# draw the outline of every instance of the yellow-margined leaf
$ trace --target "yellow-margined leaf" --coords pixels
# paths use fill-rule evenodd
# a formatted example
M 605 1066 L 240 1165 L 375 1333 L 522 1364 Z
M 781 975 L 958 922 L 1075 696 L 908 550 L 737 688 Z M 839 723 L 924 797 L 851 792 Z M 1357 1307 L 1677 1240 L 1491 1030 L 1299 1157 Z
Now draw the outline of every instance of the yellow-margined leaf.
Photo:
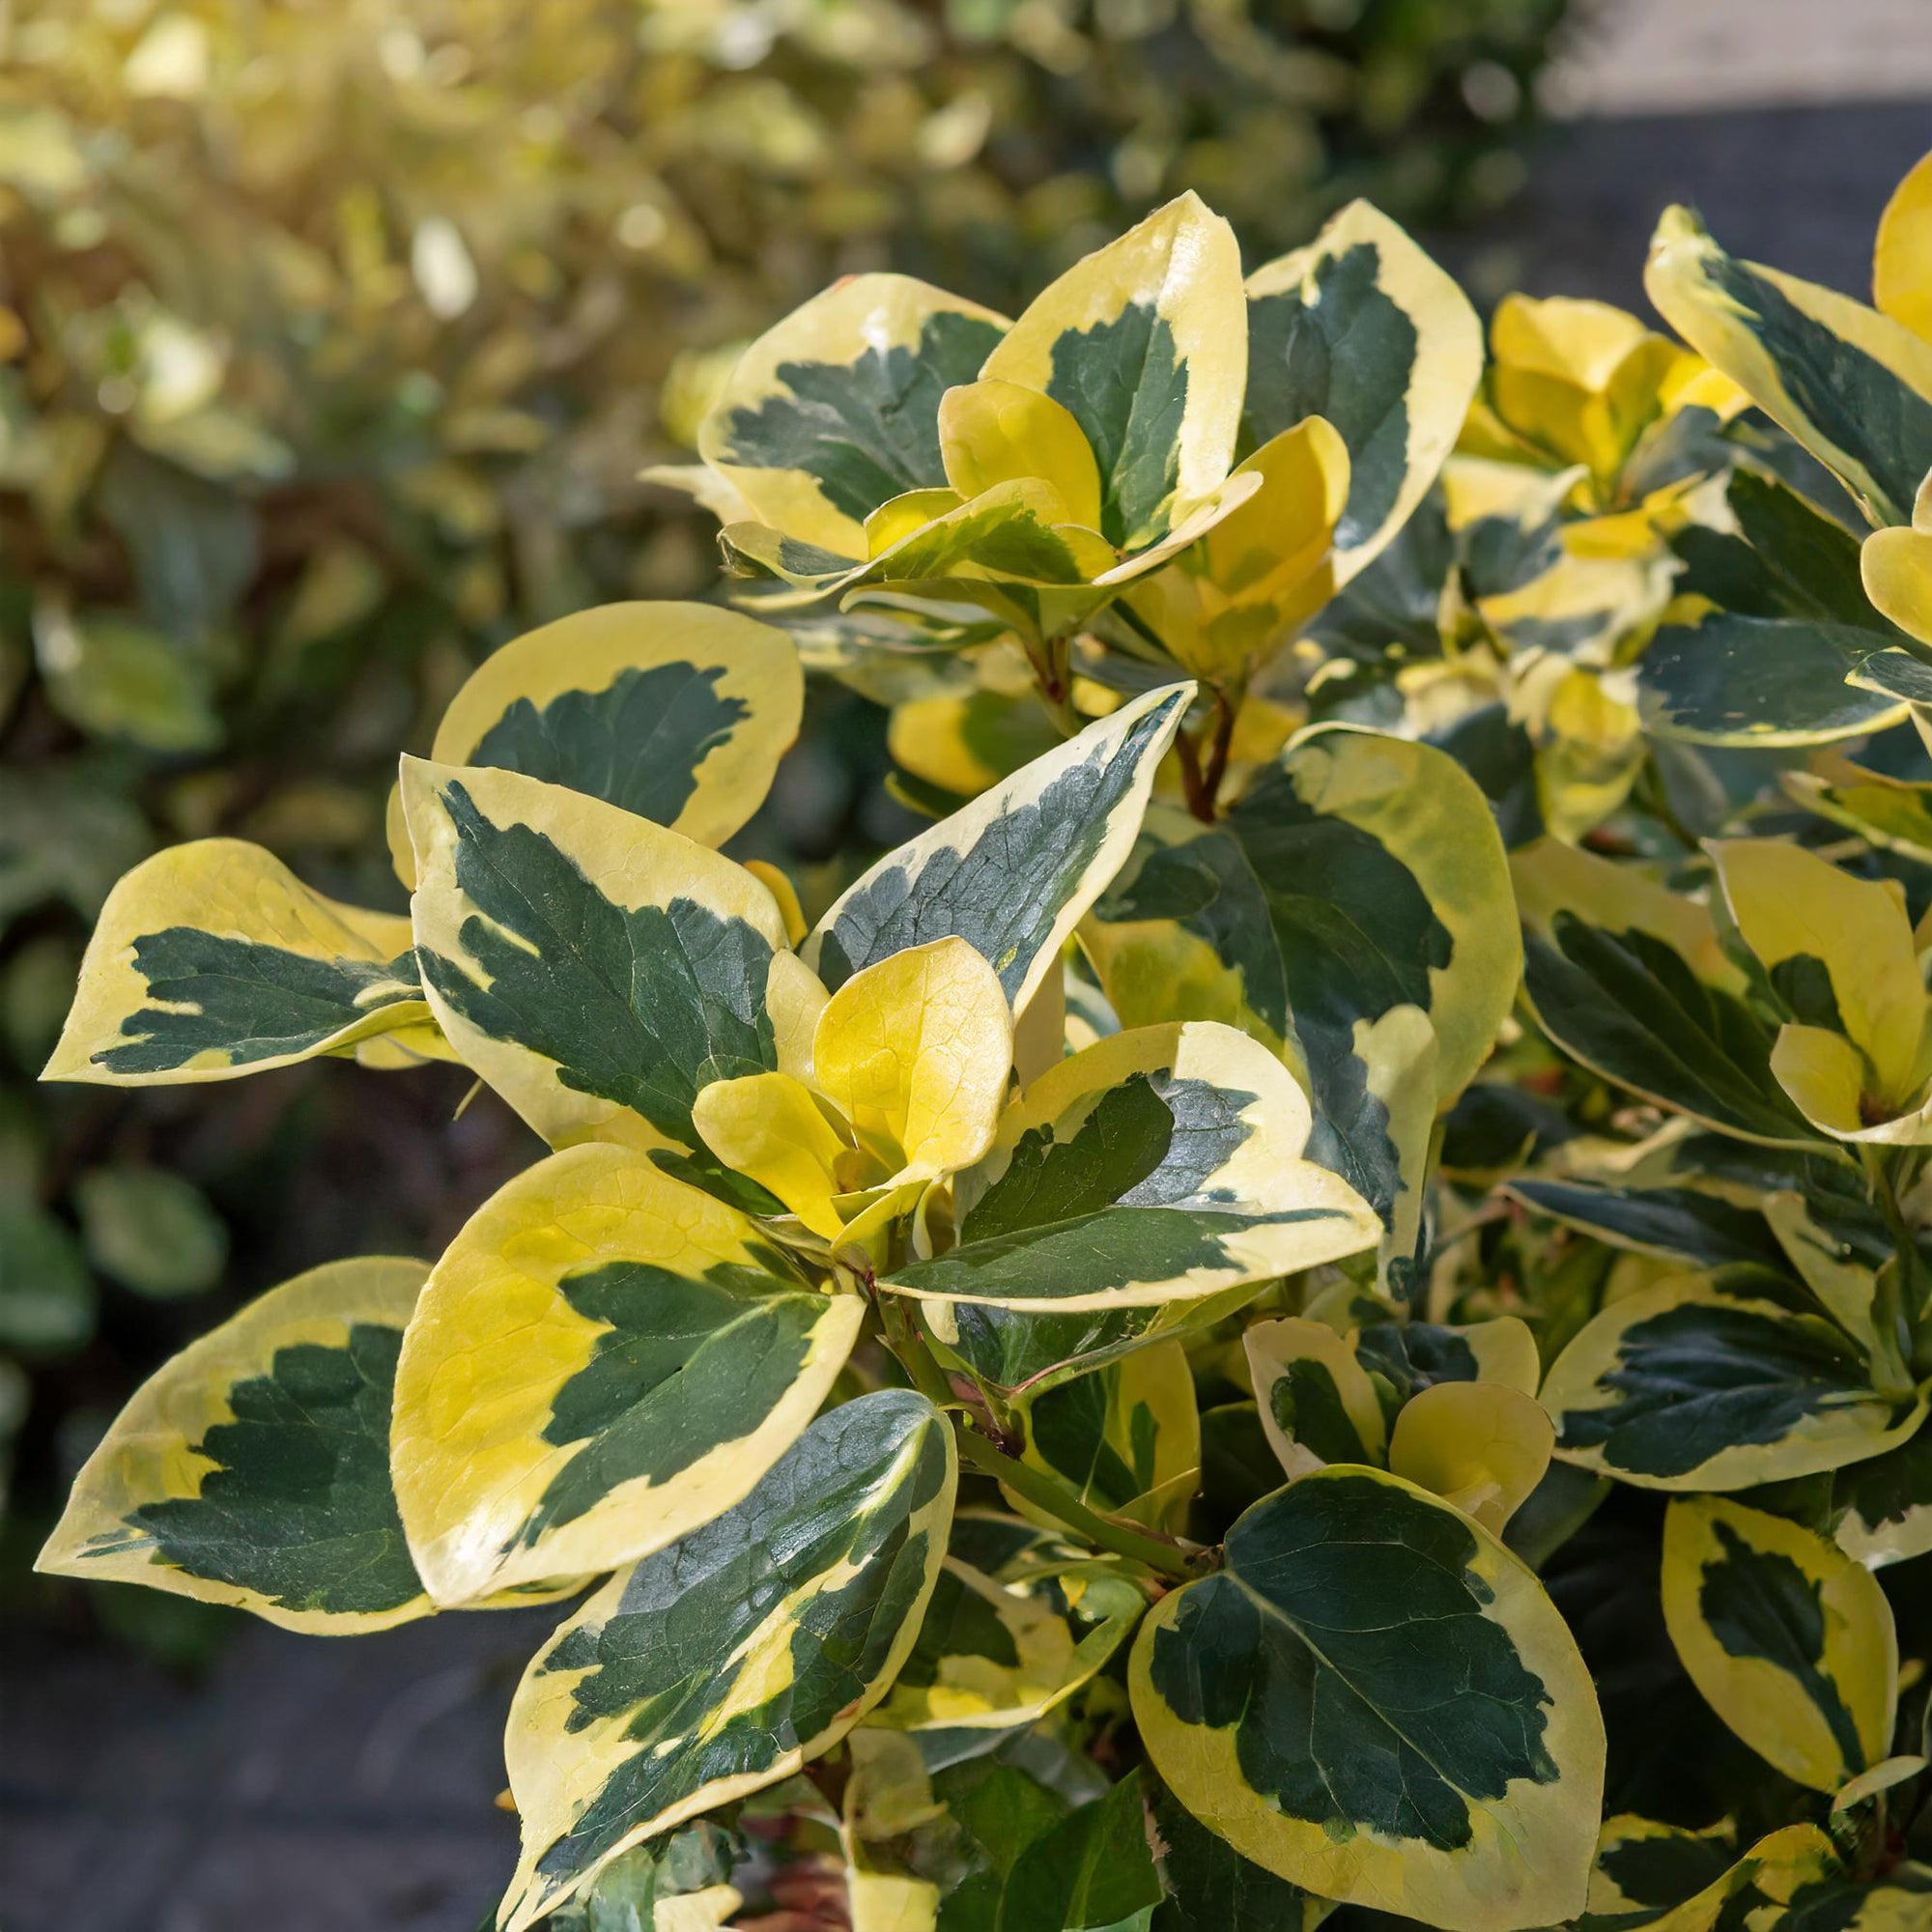
M 498 1920 L 507 1932 L 521 1932 L 581 1889 L 616 1854 L 699 1813 L 781 1780 L 833 1747 L 883 1697 L 913 1648 L 944 1557 L 957 1477 L 951 1430 L 923 1397 L 903 1389 L 869 1393 L 823 1416 L 731 1511 L 616 1576 L 561 1628 L 526 1671 L 512 1706 L 505 1745 L 513 1797 L 523 1821 L 524 1853 Z
M 1287 1069 L 1262 1046 L 1231 1028 L 1206 1022 L 1141 1029 L 1106 1038 L 1050 1068 L 1007 1111 L 992 1152 L 953 1179 L 957 1244 L 895 1266 L 879 1286 L 923 1298 L 989 1303 L 1044 1314 L 1197 1299 L 1241 1284 L 1316 1265 L 1373 1244 L 1378 1227 L 1373 1212 L 1341 1177 L 1301 1157 L 1312 1122 L 1307 1098 Z
M 1192 1375 L 1183 1346 L 1172 1339 L 1151 1344 L 1091 1373 L 1030 1393 L 1017 1403 L 1024 1434 L 1022 1456 L 1027 1464 L 1058 1476 L 1095 1513 L 1168 1532 L 1181 1529 L 1201 1478 L 1201 1431 Z M 1036 1511 L 1018 1493 L 1008 1492 L 1008 1500 L 1023 1517 L 1036 1517 Z
M 1769 1069 L 1772 1032 L 1745 999 L 1746 977 L 1722 952 L 1710 910 L 1692 897 L 1671 894 L 1634 865 L 1619 865 L 1548 840 L 1514 857 L 1513 869 L 1526 935 L 1524 987 L 1540 1024 L 1569 1054 L 1605 1078 L 1736 1138 L 1776 1146 L 1815 1148 L 1821 1141 Z
M 759 521 L 794 540 L 849 557 L 866 557 L 865 521 L 882 504 L 904 492 L 946 485 L 938 433 L 938 403 L 946 388 L 974 380 L 1007 327 L 997 314 L 905 275 L 875 273 L 847 277 L 793 312 L 747 349 L 699 429 L 699 448 L 708 463 L 735 488 Z
M 427 1047 L 435 1037 L 413 961 L 410 920 L 341 904 L 310 890 L 265 849 L 240 840 L 216 838 L 168 848 L 127 872 L 109 895 L 83 959 L 74 1005 L 43 1078 L 130 1086 L 225 1079 L 330 1053 L 346 1053 L 380 1034 L 408 1030 Z
M 615 604 L 579 612 L 518 638 L 498 649 L 468 679 L 442 716 L 430 754 L 438 765 L 498 767 L 590 794 L 715 848 L 737 832 L 764 801 L 780 757 L 797 735 L 804 684 L 795 646 L 782 631 L 716 606 L 664 602 Z M 413 886 L 413 858 L 405 836 L 394 855 L 404 883 Z
M 918 1641 L 871 1722 L 912 1730 L 1005 1730 L 1035 1721 L 1091 1680 L 1129 1634 L 1147 1604 L 1139 1586 L 1101 1562 L 1064 1563 L 1000 1581 L 964 1562 L 949 1557 L 934 1592 Z
M 1247 278 L 1248 332 L 1244 429 L 1246 441 L 1259 446 L 1310 415 L 1322 416 L 1338 431 L 1350 459 L 1348 501 L 1336 531 L 1336 582 L 1344 584 L 1376 557 L 1408 520 L 1454 446 L 1481 377 L 1484 355 L 1480 323 L 1461 289 L 1399 226 L 1366 202 L 1355 201 L 1332 217 L 1313 243 L 1259 269 Z
M 137 1392 L 83 1466 L 61 1520 L 38 1561 L 42 1571 L 152 1586 L 212 1603 L 239 1605 L 287 1628 L 323 1634 L 353 1634 L 430 1615 L 432 1606 L 411 1559 L 389 1474 L 391 1395 L 403 1335 L 429 1269 L 418 1261 L 374 1258 L 327 1264 L 271 1290 L 169 1362 Z
M 1601 1805 L 1605 1739 L 1589 1674 L 1562 1619 L 1527 1567 L 1472 1520 L 1399 1477 L 1348 1465 L 1308 1474 L 1246 1511 L 1227 1537 L 1223 1570 L 1163 1597 L 1143 1623 L 1128 1667 L 1134 1714 L 1154 1767 L 1181 1803 L 1245 1858 L 1321 1896 L 1376 1907 L 1458 1932 L 1516 1932 L 1569 1918 L 1582 1909 Z M 1457 1695 L 1419 1699 L 1415 1687 L 1438 1675 L 1457 1684 Z
M 1665 1516 L 1662 1599 L 1672 1644 L 1700 1692 L 1732 1731 L 1780 1771 L 1811 1788 L 1832 1792 L 1883 1758 L 1889 1748 L 1897 1691 L 1898 1655 L 1892 1616 L 1883 1592 L 1868 1569 L 1801 1525 L 1718 1495 L 1673 1499 Z
M 1666 209 L 1652 242 L 1644 281 L 1651 300 L 1679 333 L 1843 481 L 1875 526 L 1906 524 L 1917 490 L 1932 466 L 1932 345 L 1889 317 L 1817 285 L 1727 255 L 1684 208 Z
M 1882 1454 L 1834 1471 L 1827 1516 L 1836 1544 L 1855 1559 L 1872 1570 L 1932 1551 L 1932 1433 L 1922 1428 L 1905 1441 Z
M 1556 1427 L 1558 1456 L 1622 1481 L 1665 1491 L 1732 1490 L 1830 1470 L 1883 1453 L 1911 1437 L 1926 1413 L 1923 1396 L 1892 1400 L 1874 1391 L 1861 1351 L 1833 1324 L 1764 1301 L 1726 1294 L 1698 1277 L 1677 1277 L 1618 1298 L 1590 1321 L 1550 1367 L 1540 1398 Z
M 1279 1052 L 1303 1075 L 1330 1135 L 1328 1157 L 1376 1209 L 1389 1237 L 1382 1273 L 1396 1293 L 1407 1292 L 1422 1170 L 1435 1113 L 1453 1101 L 1487 1058 L 1513 999 L 1520 963 L 1506 854 L 1484 794 L 1454 757 L 1436 748 L 1348 726 L 1308 730 L 1257 774 L 1221 824 L 1207 828 L 1159 812 L 1083 928 L 1082 942 L 1115 1009 L 1129 1025 L 1172 1012 L 1234 1022 Z
M 1587 1903 L 1588 1919 L 1616 1919 L 1628 1915 L 1641 1924 L 1692 1897 L 1723 1877 L 1734 1861 L 1735 1828 L 1727 1821 L 1700 1832 L 1623 1812 L 1605 1820 L 1600 1834 Z
M 1242 1338 L 1263 1430 L 1287 1474 L 1295 1477 L 1331 1463 L 1384 1464 L 1387 1451 L 1387 1425 L 1380 1397 L 1357 1355 L 1353 1340 L 1320 1321 L 1296 1317 L 1249 1325 Z
M 447 768 L 410 758 L 401 781 L 419 878 L 413 901 L 417 953 L 431 1004 L 459 1053 L 553 1146 L 600 1136 L 643 1147 L 696 1148 L 690 1107 L 708 1081 L 777 1067 L 779 1046 L 766 988 L 788 946 L 783 917 L 768 889 L 742 867 L 675 832 L 573 790 L 502 770 Z
M 1079 920 L 1131 849 L 1158 765 L 1179 728 L 1195 688 L 1183 683 L 1162 688 L 1109 715 L 880 861 L 838 899 L 801 949 L 802 956 L 834 990 L 858 971 L 909 947 L 948 936 L 962 937 L 992 965 L 1015 1012 L 1027 1006 Z
M 469 1221 L 434 1269 L 402 1352 L 393 1434 L 396 1492 L 418 1569 L 439 1603 L 461 1604 L 518 1582 L 610 1569 L 678 1538 L 740 1501 L 797 1438 L 824 1400 L 859 1331 L 864 1303 L 812 1289 L 746 1214 L 666 1175 L 636 1150 L 588 1144 L 547 1158 L 498 1191 Z
M 1067 1314 L 1001 1307 L 983 1303 L 925 1301 L 916 1311 L 922 1328 L 943 1364 L 964 1370 L 1009 1396 L 1055 1386 L 1160 1341 L 1192 1335 L 1239 1311 L 1261 1292 L 1261 1284 L 1242 1283 L 1204 1299 L 1122 1307 L 1105 1304 Z
M 1334 726 L 1305 733 L 1282 756 L 1279 773 L 1293 792 L 1252 790 L 1233 814 L 1249 852 L 1276 861 L 1275 845 L 1293 847 L 1300 832 L 1311 844 L 1359 849 L 1368 868 L 1408 878 L 1392 886 L 1403 906 L 1390 916 L 1411 927 L 1415 956 L 1428 962 L 1419 1005 L 1429 1016 L 1439 1045 L 1435 1080 L 1438 1107 L 1456 1098 L 1488 1058 L 1510 1004 L 1520 966 L 1520 942 L 1501 914 L 1511 898 L 1507 859 L 1480 790 L 1447 755 L 1428 747 L 1364 730 Z M 1397 955 L 1399 924 L 1384 936 L 1391 960 Z M 1265 887 L 1277 869 L 1257 856 Z M 1345 895 L 1351 890 L 1344 877 L 1331 882 Z M 1319 856 L 1309 856 L 1319 877 Z
M 1823 1092 L 1810 1060 L 1786 1047 L 1792 1036 L 1820 1034 L 1849 1047 L 1865 1069 L 1855 1074 L 1850 1120 L 1830 1121 L 1832 1131 L 1858 1133 L 1877 1111 L 1890 1116 L 1904 1110 L 1932 1072 L 1932 1011 L 1918 969 L 1912 924 L 1898 882 L 1861 880 L 1795 844 L 1774 839 L 1714 840 L 1711 850 L 1725 897 L 1740 935 L 1803 1024 L 1786 1028 L 1774 1054 L 1773 1068 L 1807 1117 L 1823 1125 L 1807 1101 Z M 1788 1076 L 1780 1057 L 1793 1063 Z
M 1165 205 L 1122 237 L 1074 265 L 1033 301 L 987 358 L 981 375 L 1044 393 L 1072 413 L 1098 462 L 1101 531 L 1118 550 L 1135 551 L 1157 539 L 1223 483 L 1234 459 L 1244 380 L 1246 329 L 1237 242 L 1230 226 L 1190 192 Z

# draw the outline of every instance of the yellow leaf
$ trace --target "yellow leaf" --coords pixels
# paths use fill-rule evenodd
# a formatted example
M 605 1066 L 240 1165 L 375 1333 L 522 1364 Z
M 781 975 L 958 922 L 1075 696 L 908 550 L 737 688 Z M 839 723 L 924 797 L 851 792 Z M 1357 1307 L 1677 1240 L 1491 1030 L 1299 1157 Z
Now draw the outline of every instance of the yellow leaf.
M 997 976 L 979 952 L 961 938 L 951 937 L 892 954 L 847 979 L 821 1012 L 813 1037 L 816 1084 L 849 1120 L 861 1143 L 881 1160 L 891 1182 L 932 1179 L 976 1161 L 992 1144 L 1012 1061 L 1012 1017 Z
M 1095 530 L 1100 525 L 1101 485 L 1094 450 L 1071 412 L 1043 391 L 994 378 L 948 389 L 939 403 L 939 435 L 948 481 L 962 498 L 972 497 L 1001 482 L 1037 477 L 1053 488 L 1065 507 L 1065 520 Z
M 1907 173 L 1891 196 L 1880 219 L 1873 261 L 1873 298 L 1879 310 L 1921 337 L 1932 342 L 1932 155 L 1925 156 Z
M 1389 1469 L 1440 1495 L 1500 1538 L 1509 1520 L 1541 1480 L 1549 1463 L 1554 1442 L 1553 1424 L 1531 1395 L 1498 1382 L 1442 1381 L 1423 1390 L 1402 1407 L 1389 1442 Z
M 1168 568 L 1142 579 L 1126 596 L 1130 605 L 1184 669 L 1218 682 L 1236 678 L 1289 639 L 1335 591 L 1332 551 L 1335 528 L 1349 496 L 1350 464 L 1340 435 L 1320 416 L 1278 434 L 1240 465 L 1235 475 L 1258 474 L 1262 486 Z
M 694 1123 L 707 1146 L 725 1166 L 755 1180 L 779 1198 L 811 1231 L 829 1240 L 837 1239 L 844 1223 L 832 1202 L 848 1188 L 838 1172 L 841 1155 L 850 1160 L 855 1152 L 828 1120 L 824 1109 L 803 1083 L 783 1072 L 769 1072 L 715 1082 L 700 1090 L 693 1110 Z

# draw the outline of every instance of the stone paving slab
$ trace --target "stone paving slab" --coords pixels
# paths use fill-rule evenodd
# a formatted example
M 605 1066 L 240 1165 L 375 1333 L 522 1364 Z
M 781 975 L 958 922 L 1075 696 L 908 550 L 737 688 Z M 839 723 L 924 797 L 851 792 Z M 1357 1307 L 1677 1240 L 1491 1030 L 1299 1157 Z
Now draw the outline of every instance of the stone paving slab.
M 370 1637 L 331 1641 L 252 1626 L 222 1655 L 205 1683 L 183 1683 L 126 1654 L 29 1635 L 9 1637 L 0 1691 L 0 1925 L 20 1932 L 472 1932 L 500 1892 L 515 1861 L 515 1822 L 493 1804 L 503 1783 L 500 1730 L 518 1673 L 555 1621 L 555 1612 L 447 1616 Z

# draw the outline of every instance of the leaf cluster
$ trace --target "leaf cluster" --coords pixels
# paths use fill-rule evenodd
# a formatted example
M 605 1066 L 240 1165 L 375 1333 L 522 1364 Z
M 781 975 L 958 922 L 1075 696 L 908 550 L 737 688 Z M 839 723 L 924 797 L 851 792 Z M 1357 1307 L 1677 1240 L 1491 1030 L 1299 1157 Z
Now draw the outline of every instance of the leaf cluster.
M 721 510 L 744 605 L 602 606 L 524 636 L 473 672 L 391 796 L 389 846 L 409 919 L 320 895 L 259 845 L 213 838 L 163 850 L 108 895 L 49 1075 L 114 1086 L 219 1081 L 327 1055 L 392 1078 L 452 1059 L 498 1093 L 552 1151 L 483 1203 L 438 1260 L 337 1262 L 273 1290 L 159 1372 L 89 1460 L 42 1565 L 244 1606 L 289 1627 L 343 1635 L 453 1609 L 570 1603 L 517 1690 L 505 1748 L 524 1849 L 497 1923 L 725 1922 L 758 1899 L 881 1928 L 1312 1927 L 1332 1910 L 1464 1928 L 1923 1925 L 1932 1907 L 1921 1560 L 1932 1548 L 1932 1002 L 1922 959 L 1932 896 L 1909 816 L 1927 785 L 1918 483 L 1926 164 L 1900 188 L 1881 234 L 1878 311 L 1727 259 L 1677 213 L 1662 224 L 1651 279 L 1687 350 L 1588 305 L 1506 303 L 1492 328 L 1386 215 L 1350 207 L 1307 250 L 1245 276 L 1227 224 L 1185 195 L 1051 283 L 1014 321 L 900 275 L 841 282 L 751 345 L 705 411 L 694 490 Z M 724 857 L 799 727 L 807 665 L 887 681 L 909 660 L 955 681 L 936 696 L 1043 701 L 1044 748 L 924 797 L 934 821 L 810 913 L 782 870 Z M 1635 680 L 1634 769 L 1579 804 L 1557 749 L 1492 696 L 1528 750 L 1509 786 L 1476 730 L 1424 731 L 1406 707 L 1378 721 L 1321 714 L 1330 638 L 1375 635 L 1357 585 L 1400 559 L 1437 492 L 1448 536 L 1435 637 Z M 1460 599 L 1485 547 L 1534 499 L 1545 632 Z M 1847 626 L 1888 640 L 1835 675 L 1861 722 L 1824 726 L 1783 667 Z M 1565 624 L 1595 562 L 1655 574 L 1658 623 Z M 1759 707 L 1721 734 L 1653 696 L 1694 660 L 1716 707 Z M 937 709 L 900 740 L 945 743 Z

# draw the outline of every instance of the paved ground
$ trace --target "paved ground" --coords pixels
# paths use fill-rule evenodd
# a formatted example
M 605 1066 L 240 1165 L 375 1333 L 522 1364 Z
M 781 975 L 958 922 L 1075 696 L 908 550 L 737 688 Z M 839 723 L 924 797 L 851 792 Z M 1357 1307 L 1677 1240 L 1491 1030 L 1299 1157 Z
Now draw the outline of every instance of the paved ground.
M 1658 213 L 1673 200 L 1694 206 L 1725 248 L 1869 299 L 1871 250 L 1877 219 L 1893 185 L 1932 144 L 1932 85 L 1922 99 L 1740 110 L 1693 118 L 1672 115 L 1571 121 L 1548 128 L 1525 193 L 1490 232 L 1444 242 L 1442 255 L 1491 299 L 1507 288 L 1599 297 L 1650 315 L 1640 288 L 1644 255 Z
M 0 1681 L 0 1922 L 11 1932 L 472 1932 L 497 1897 L 515 1861 L 515 1823 L 492 1804 L 502 1785 L 500 1729 L 517 1675 L 554 1619 L 540 1612 L 447 1616 L 361 1640 L 316 1640 L 250 1625 L 205 1682 L 181 1681 L 123 1654 L 39 1638 L 11 1638 Z
M 501 1782 L 498 1733 L 515 1675 L 548 1625 L 544 1615 L 447 1617 L 377 1637 L 331 1643 L 251 1627 L 197 1690 L 118 1652 L 10 1637 L 0 1671 L 0 1921 L 11 1932 L 471 1932 L 511 1869 L 514 1830 L 491 1803 Z M 1919 99 L 1630 118 L 1648 71 L 1657 101 L 1682 108 L 1705 92 L 1739 98 L 1726 49 L 1766 69 L 1763 35 L 1824 12 L 1811 0 L 1662 8 L 1634 1 L 1601 54 L 1608 78 L 1573 96 L 1600 113 L 1556 128 L 1531 197 L 1495 232 L 1444 248 L 1492 296 L 1506 287 L 1597 295 L 1638 307 L 1643 251 L 1657 211 L 1671 198 L 1694 202 L 1729 248 L 1850 290 L 1866 285 L 1872 227 L 1891 183 L 1932 141 L 1932 66 L 1918 77 Z M 1867 46 L 1932 17 L 1922 0 L 1841 0 L 1829 11 L 1834 36 Z M 1787 50 L 1774 97 L 1842 95 L 1857 67 L 1837 57 L 1810 64 Z M 1896 94 L 1917 53 L 1908 45 L 1876 94 Z M 1660 44 L 1670 14 L 1703 23 Z M 1720 14 L 1732 39 L 1708 40 Z

